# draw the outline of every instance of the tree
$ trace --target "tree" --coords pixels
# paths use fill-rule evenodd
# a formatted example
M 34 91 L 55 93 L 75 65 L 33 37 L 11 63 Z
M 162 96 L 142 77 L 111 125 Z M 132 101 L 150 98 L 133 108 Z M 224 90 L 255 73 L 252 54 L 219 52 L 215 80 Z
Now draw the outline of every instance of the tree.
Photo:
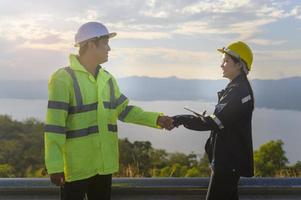
M 152 147 L 151 143 L 148 141 L 145 142 L 141 141 L 135 141 L 133 144 L 133 151 L 134 163 L 136 167 L 137 167 L 139 171 L 137 172 L 142 176 L 144 176 L 149 177 L 151 173 L 150 168 L 151 170 L 151 153 L 153 148 Z
M 278 171 L 284 168 L 288 162 L 288 160 L 286 156 L 285 157 L 285 152 L 282 147 L 283 147 L 284 142 L 280 140 L 275 140 L 277 141 L 270 141 L 260 146 L 259 149 L 254 152 L 254 159 L 255 175 L 264 177 L 265 176 L 275 176 L 277 172 Z
M 175 164 L 171 167 L 171 169 L 170 176 L 173 177 L 184 177 L 186 175 L 187 171 L 187 166 L 182 166 L 178 163 L 177 163 Z
M 201 170 L 199 168 L 195 167 L 188 169 L 185 175 L 185 177 L 201 177 L 202 175 Z
M 161 149 L 153 149 L 151 153 L 151 163 L 153 168 L 162 168 L 167 165 L 168 161 L 167 157 L 168 155 L 168 154 L 165 150 Z
M 175 164 L 179 164 L 183 166 L 190 166 L 190 160 L 188 156 L 182 153 L 172 153 L 171 155 L 170 153 L 169 160 L 168 164 L 171 166 Z
M 160 177 L 171 177 L 172 170 L 171 167 L 167 166 L 163 168 L 160 170 Z
M 15 174 L 14 169 L 14 168 L 8 164 L 0 164 L 0 177 L 8 178 L 15 177 L 14 172 Z
M 301 161 L 299 161 L 292 167 L 293 169 L 296 173 L 299 178 L 301 175 Z
M 204 154 L 202 158 L 200 160 L 199 166 L 198 168 L 200 172 L 200 177 L 209 177 L 211 173 L 210 163 L 209 162 L 208 155 L 206 154 Z
M 32 118 L 30 118 L 21 122 L 12 120 L 12 118 L 8 116 L 4 115 L 0 115 L 0 137 L 1 141 L 0 150 L 0 163 L 11 173 L 16 177 L 25 177 L 32 176 L 36 177 L 37 172 L 41 170 L 44 166 L 43 161 L 44 154 L 43 147 L 43 123 L 40 122 Z
M 182 153 L 168 153 L 164 150 L 160 149 L 154 149 L 149 141 L 138 141 L 131 143 L 127 138 L 119 140 L 120 158 L 120 171 L 114 176 L 133 177 L 149 177 L 153 176 L 160 177 L 209 177 L 211 172 L 207 155 L 205 154 L 201 159 L 193 152 L 187 155 Z M 44 167 L 44 157 L 43 128 L 44 124 L 33 118 L 22 121 L 16 121 L 6 115 L 0 115 L 0 138 L 1 142 L 0 149 L 0 177 L 40 177 L 41 171 Z M 271 141 L 262 145 L 254 154 L 256 176 L 276 176 L 274 175 L 291 176 L 286 174 L 291 174 L 295 177 L 301 175 L 301 161 L 292 166 L 286 167 L 288 162 L 283 149 L 283 143 L 280 139 L 276 141 Z

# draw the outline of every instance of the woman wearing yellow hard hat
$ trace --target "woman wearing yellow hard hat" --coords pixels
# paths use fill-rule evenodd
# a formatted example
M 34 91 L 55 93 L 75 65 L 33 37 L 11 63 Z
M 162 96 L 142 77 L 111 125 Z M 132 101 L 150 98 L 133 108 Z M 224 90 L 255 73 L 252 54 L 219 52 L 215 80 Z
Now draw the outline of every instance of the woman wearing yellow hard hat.
M 254 100 L 253 91 L 249 82 L 247 76 L 251 69 L 253 58 L 252 51 L 246 43 L 239 41 L 230 44 L 225 48 L 218 49 L 223 55 L 221 67 L 223 72 L 223 77 L 228 78 L 230 82 L 223 91 L 218 92 L 218 103 L 215 107 L 214 113 L 210 116 L 196 115 L 178 115 L 173 117 L 175 127 L 182 125 L 189 129 L 201 131 L 206 131 L 211 130 L 211 134 L 206 143 L 205 149 L 210 161 L 212 172 L 206 200 L 234 200 L 238 199 L 238 183 L 241 176 L 248 177 L 254 176 L 252 135 L 252 115 L 254 108 Z

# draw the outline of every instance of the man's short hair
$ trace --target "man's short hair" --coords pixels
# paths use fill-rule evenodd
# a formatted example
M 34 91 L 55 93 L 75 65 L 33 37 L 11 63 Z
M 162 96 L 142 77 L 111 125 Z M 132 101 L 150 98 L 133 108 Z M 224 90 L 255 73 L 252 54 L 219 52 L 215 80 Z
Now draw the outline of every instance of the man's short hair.
M 90 39 L 81 43 L 79 49 L 79 55 L 81 56 L 85 54 L 88 48 L 88 43 L 91 42 L 93 42 L 97 47 L 99 44 L 100 40 L 106 39 L 110 38 L 107 36 L 101 36 L 103 37 L 98 37 Z

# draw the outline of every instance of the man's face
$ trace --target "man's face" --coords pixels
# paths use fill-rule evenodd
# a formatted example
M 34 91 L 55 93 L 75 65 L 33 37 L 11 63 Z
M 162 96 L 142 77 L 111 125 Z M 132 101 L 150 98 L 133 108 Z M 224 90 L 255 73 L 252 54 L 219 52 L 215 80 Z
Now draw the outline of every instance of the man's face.
M 101 64 L 108 61 L 108 52 L 111 50 L 109 44 L 109 39 L 107 38 L 102 38 L 101 40 L 100 38 L 98 45 L 93 44 L 91 51 L 91 52 L 93 56 L 97 62 L 97 63 Z

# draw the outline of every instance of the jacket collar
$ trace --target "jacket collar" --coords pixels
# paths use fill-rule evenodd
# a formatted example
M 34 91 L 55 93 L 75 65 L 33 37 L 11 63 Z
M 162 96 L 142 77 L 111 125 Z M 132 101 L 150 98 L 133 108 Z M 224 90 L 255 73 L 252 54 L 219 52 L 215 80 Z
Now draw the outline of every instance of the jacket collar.
M 77 56 L 73 54 L 70 54 L 69 59 L 70 65 L 73 70 L 80 71 L 87 73 L 89 73 L 85 68 L 79 61 Z
M 69 58 L 70 66 L 73 70 L 78 71 L 84 72 L 85 73 L 90 74 L 90 72 L 88 72 L 84 66 L 80 63 L 77 56 L 73 54 L 70 54 Z M 99 70 L 97 74 L 97 78 L 98 77 L 102 80 L 100 81 L 106 82 L 110 77 L 110 75 L 106 72 L 105 71 L 102 67 L 99 66 L 97 69 Z
M 244 78 L 242 74 L 239 75 L 232 80 L 226 87 L 226 88 L 222 90 L 217 93 L 218 95 L 218 99 L 220 100 L 221 98 L 225 93 L 228 89 L 236 85 L 244 80 Z
M 244 80 L 244 76 L 241 74 L 239 75 L 232 80 L 227 86 L 226 89 L 227 89 L 238 84 L 239 83 L 240 83 Z

